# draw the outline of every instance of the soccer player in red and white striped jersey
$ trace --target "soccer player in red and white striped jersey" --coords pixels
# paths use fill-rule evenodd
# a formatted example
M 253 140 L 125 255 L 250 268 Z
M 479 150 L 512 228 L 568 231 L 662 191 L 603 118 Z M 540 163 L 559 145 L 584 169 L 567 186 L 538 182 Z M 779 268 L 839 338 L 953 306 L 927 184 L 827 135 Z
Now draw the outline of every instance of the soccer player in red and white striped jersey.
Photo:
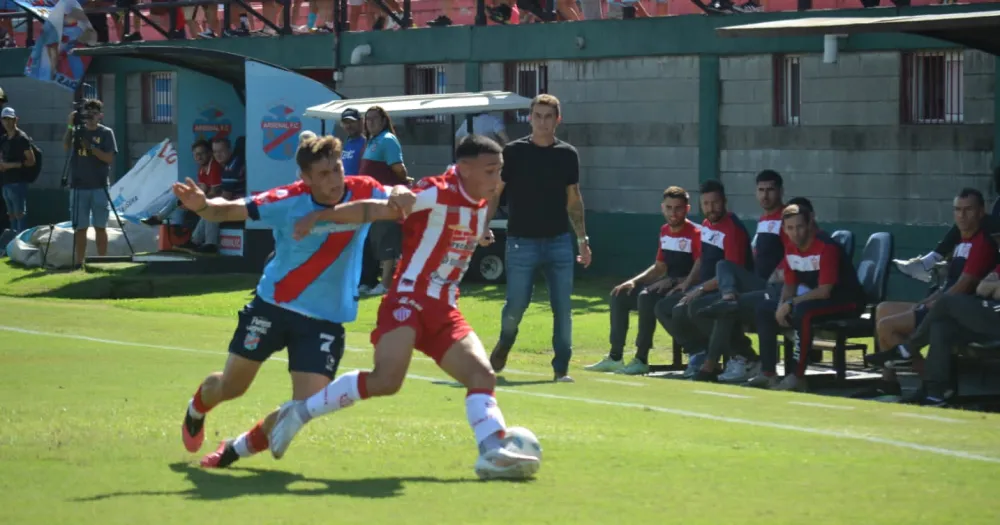
M 495 376 L 481 342 L 457 308 L 459 282 L 465 274 L 477 245 L 483 241 L 487 226 L 487 202 L 499 188 L 503 151 L 496 142 L 476 134 L 464 137 L 456 150 L 457 164 L 442 175 L 423 179 L 414 187 L 412 201 L 397 200 L 399 207 L 384 200 L 357 201 L 314 213 L 295 226 L 305 234 L 319 221 L 354 223 L 403 219 L 404 251 L 391 288 L 379 307 L 377 326 L 370 338 L 375 347 L 373 371 L 344 373 L 322 391 L 303 401 L 291 401 L 282 406 L 270 436 L 272 454 L 280 459 L 297 432 L 312 418 L 351 406 L 362 399 L 396 394 L 403 384 L 414 348 L 421 351 L 467 388 L 465 404 L 468 419 L 481 453 L 473 468 L 480 478 L 524 478 L 533 475 L 539 467 L 538 459 L 504 448 L 505 422 L 494 396 Z M 397 187 L 392 195 L 396 198 L 406 189 Z

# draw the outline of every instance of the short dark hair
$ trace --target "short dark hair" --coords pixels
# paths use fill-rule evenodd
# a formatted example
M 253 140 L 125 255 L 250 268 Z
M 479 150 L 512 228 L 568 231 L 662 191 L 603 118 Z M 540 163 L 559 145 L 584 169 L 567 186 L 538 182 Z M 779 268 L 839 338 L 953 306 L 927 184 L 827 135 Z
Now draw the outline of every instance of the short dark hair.
M 502 154 L 503 148 L 495 141 L 482 135 L 474 134 L 469 134 L 462 138 L 456 147 L 455 156 L 457 160 L 476 158 L 484 154 Z
M 725 197 L 725 192 L 724 185 L 720 182 L 716 180 L 709 180 L 701 183 L 699 190 L 701 194 L 714 193 L 719 193 L 723 197 Z
M 985 207 L 985 200 L 983 194 L 978 190 L 974 188 L 965 187 L 959 192 L 957 196 L 959 198 L 967 198 L 972 197 L 980 207 Z
M 304 172 L 308 171 L 313 163 L 325 158 L 337 159 L 341 159 L 342 149 L 342 143 L 338 138 L 331 136 L 317 136 L 313 135 L 300 138 L 298 147 L 295 158 L 297 164 L 300 170 Z
M 808 198 L 804 197 L 794 197 L 786 203 L 788 206 L 795 205 L 801 208 L 807 209 L 810 213 L 814 213 L 814 208 L 811 202 Z
M 783 188 L 783 180 L 780 174 L 772 169 L 766 169 L 759 172 L 756 177 L 756 183 L 767 182 L 774 182 L 777 188 Z
M 232 143 L 228 137 L 222 136 L 217 135 L 211 139 L 211 144 L 220 143 L 224 143 L 227 147 L 232 148 Z
M 194 142 L 191 147 L 192 151 L 196 150 L 200 147 L 204 147 L 206 150 L 211 151 L 211 143 L 207 140 L 203 139 L 199 139 Z
M 103 102 L 98 99 L 84 99 L 82 106 L 84 110 L 95 110 L 99 112 L 103 111 Z
M 670 198 L 681 199 L 686 203 L 690 202 L 689 201 L 689 196 L 688 192 L 681 187 L 677 186 L 672 186 L 663 191 L 663 200 Z
M 812 215 L 812 211 L 804 206 L 800 206 L 796 204 L 792 204 L 785 207 L 782 212 L 782 219 L 783 221 L 792 217 L 799 216 L 803 216 L 807 223 L 810 221 Z

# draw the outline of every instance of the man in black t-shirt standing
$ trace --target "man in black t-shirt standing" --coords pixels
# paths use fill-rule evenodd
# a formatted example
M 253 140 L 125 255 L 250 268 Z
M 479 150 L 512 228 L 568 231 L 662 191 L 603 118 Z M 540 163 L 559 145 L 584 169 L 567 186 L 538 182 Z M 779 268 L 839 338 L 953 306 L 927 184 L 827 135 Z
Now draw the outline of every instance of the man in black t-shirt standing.
M 536 270 L 541 269 L 547 281 L 554 320 L 553 344 L 555 355 L 552 361 L 555 381 L 573 382 L 567 373 L 572 352 L 572 328 L 570 296 L 572 292 L 575 254 L 569 228 L 572 223 L 580 253 L 575 260 L 588 267 L 592 258 L 585 227 L 583 202 L 579 187 L 579 155 L 573 146 L 555 137 L 555 130 L 560 120 L 560 104 L 556 97 L 545 94 L 534 97 L 530 108 L 531 135 L 506 144 L 503 154 L 504 164 L 499 195 L 505 190 L 509 214 L 506 247 L 507 284 L 505 304 L 502 311 L 501 334 L 490 358 L 494 371 L 499 373 L 505 367 L 508 355 L 516 339 L 519 324 L 530 302 Z M 492 218 L 499 201 L 499 196 L 491 202 L 488 217 Z M 492 242 L 492 233 L 486 233 L 483 243 Z
M 26 228 L 28 177 L 28 169 L 35 165 L 36 160 L 31 145 L 31 139 L 16 126 L 18 121 L 14 108 L 6 107 L 0 112 L 0 180 L 2 187 L 2 194 L 11 229 L 18 233 Z

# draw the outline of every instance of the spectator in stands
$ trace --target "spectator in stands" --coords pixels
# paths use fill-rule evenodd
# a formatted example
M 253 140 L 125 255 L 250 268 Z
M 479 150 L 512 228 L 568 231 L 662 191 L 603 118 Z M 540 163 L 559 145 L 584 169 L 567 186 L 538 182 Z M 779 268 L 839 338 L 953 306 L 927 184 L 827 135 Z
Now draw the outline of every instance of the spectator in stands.
M 611 292 L 610 318 L 610 354 L 599 362 L 586 367 L 586 370 L 602 372 L 616 372 L 620 370 L 629 375 L 648 374 L 648 355 L 653 343 L 653 336 L 656 325 L 654 310 L 656 303 L 668 294 L 680 292 L 679 286 L 691 272 L 694 263 L 701 255 L 701 229 L 687 218 L 690 208 L 688 192 L 679 187 L 673 186 L 664 190 L 661 210 L 667 222 L 660 229 L 657 253 L 654 264 L 634 277 L 613 288 Z M 639 320 L 635 357 L 623 368 L 623 354 L 629 322 L 629 312 L 637 309 Z
M 559 100 L 552 95 L 542 94 L 533 99 L 529 109 L 531 135 L 507 143 L 503 153 L 504 164 L 497 196 L 490 204 L 489 219 L 499 204 L 499 197 L 505 190 L 509 211 L 506 250 L 507 277 L 506 298 L 501 317 L 500 335 L 489 359 L 495 372 L 502 371 L 516 339 L 520 322 L 529 305 L 536 271 L 541 269 L 546 278 L 554 320 L 552 342 L 555 355 L 551 362 L 556 382 L 573 382 L 568 372 L 572 351 L 571 295 L 573 286 L 574 254 L 570 225 L 574 231 L 580 255 L 575 259 L 586 267 L 591 263 L 591 253 L 585 225 L 584 205 L 579 186 L 579 156 L 576 148 L 554 136 L 561 117 Z M 488 231 L 486 242 L 493 235 Z
M 390 186 L 394 185 L 409 184 L 409 180 L 400 143 L 396 136 L 394 126 L 387 112 L 381 106 L 373 106 L 365 112 L 364 127 L 364 134 L 367 141 L 360 165 L 360 174 L 371 176 L 384 185 Z M 370 295 L 381 295 L 385 293 L 392 279 L 395 262 L 401 253 L 402 243 L 402 231 L 399 221 L 378 221 L 373 223 L 369 231 L 369 238 L 382 269 L 381 282 L 370 291 Z
M 921 281 L 929 283 L 933 278 L 930 270 L 937 264 L 944 261 L 947 257 L 961 241 L 961 233 L 957 226 L 953 226 L 934 250 L 926 255 L 907 260 L 894 260 L 896 267 L 904 274 Z M 982 226 L 988 235 L 992 236 L 1000 234 L 1000 196 L 993 203 L 989 215 L 984 216 Z M 1000 165 L 993 170 L 994 191 L 1000 195 Z
M 189 38 L 193 38 L 196 36 L 203 38 L 213 38 L 222 34 L 221 26 L 218 15 L 218 6 L 214 4 L 198 6 L 189 6 L 183 7 L 183 13 L 187 28 L 187 33 Z M 200 10 L 204 13 L 204 25 L 200 27 L 196 19 L 197 15 Z M 267 5 L 273 5 L 273 2 L 264 2 L 265 16 L 267 16 Z M 277 20 L 276 17 L 270 20 Z
M 841 246 L 827 235 L 813 227 L 812 213 L 805 207 L 790 205 L 783 211 L 783 227 L 790 242 L 786 247 L 783 268 L 784 284 L 780 297 L 769 297 L 757 306 L 756 324 L 759 340 L 762 365 L 762 372 L 748 382 L 749 386 L 782 390 L 806 391 L 805 374 L 813 340 L 812 325 L 816 322 L 859 316 L 864 307 L 864 293 L 851 260 Z M 778 357 L 778 334 L 785 328 L 794 329 L 796 365 L 795 371 L 786 370 L 786 377 L 779 382 L 776 372 Z
M 0 48 L 9 47 L 13 47 L 13 39 L 14 31 L 12 18 L 0 18 Z M 7 13 L 13 13 L 20 10 L 18 5 L 12 0 L 0 0 L 0 15 Z
M 903 398 L 900 402 L 934 406 L 947 406 L 954 392 L 951 355 L 954 348 L 973 342 L 988 342 L 1000 339 L 1000 265 L 978 284 L 975 295 L 944 295 L 934 303 L 924 321 L 904 345 L 913 352 L 930 345 L 924 365 L 922 386 L 915 392 Z
M 686 379 L 693 377 L 705 363 L 711 328 L 711 324 L 695 324 L 694 313 L 690 311 L 691 304 L 712 304 L 719 296 L 716 269 L 720 261 L 727 260 L 738 266 L 748 267 L 752 264 L 750 238 L 745 228 L 737 216 L 727 210 L 727 201 L 723 184 L 713 179 L 700 185 L 702 213 L 705 217 L 701 229 L 701 256 L 695 263 L 692 272 L 682 285 L 683 295 L 671 295 L 660 300 L 655 307 L 656 317 L 672 336 L 675 344 L 679 344 L 689 356 L 688 366 L 683 375 Z M 709 293 L 714 294 L 708 303 L 695 301 Z
M 909 363 L 913 359 L 920 359 L 916 349 L 910 348 L 904 344 L 905 339 L 922 323 L 936 300 L 945 295 L 965 295 L 972 294 L 981 280 L 997 265 L 997 244 L 982 227 L 985 205 L 982 193 L 973 188 L 963 188 L 954 200 L 954 221 L 960 232 L 961 242 L 953 248 L 948 268 L 947 283 L 938 291 L 917 304 L 901 302 L 883 302 L 876 307 L 876 329 L 880 351 L 866 356 L 866 362 L 874 366 L 883 366 L 888 363 L 899 364 Z
M 763 170 L 756 177 L 756 195 L 763 212 L 758 221 L 755 235 L 751 243 L 753 258 L 753 271 L 726 260 L 718 261 L 716 272 L 721 296 L 710 295 L 693 302 L 688 310 L 695 312 L 693 320 L 697 326 L 711 327 L 706 361 L 694 379 L 701 380 L 743 383 L 759 373 L 759 362 L 749 339 L 742 332 L 742 322 L 753 323 L 756 305 L 764 300 L 764 291 L 770 291 L 773 297 L 779 295 L 782 279 L 778 265 L 783 259 L 788 238 L 782 227 L 783 197 L 783 178 L 774 170 Z M 723 356 L 729 358 L 725 370 L 720 373 L 718 360 Z M 743 293 L 758 292 L 748 296 L 744 299 Z
M 198 140 L 192 146 L 192 155 L 198 167 L 196 183 L 209 198 L 221 196 L 221 175 L 222 167 L 213 157 L 211 142 L 204 140 Z M 178 200 L 174 198 L 169 200 L 158 212 L 140 221 L 150 226 L 157 226 L 164 223 L 169 217 L 171 224 L 181 224 L 183 220 L 183 214 L 176 214 L 177 210 L 184 211 Z
M 92 225 L 95 231 L 95 238 L 98 256 L 107 255 L 108 241 L 106 228 L 109 214 L 108 189 L 111 165 L 118 151 L 114 131 L 100 123 L 103 117 L 103 103 L 95 98 L 83 101 L 81 119 L 83 126 L 76 126 L 77 115 L 75 111 L 68 116 L 67 129 L 63 138 L 64 149 L 70 152 L 70 215 L 75 232 L 74 239 L 74 266 L 81 266 L 85 258 L 87 243 L 87 229 Z
M 11 229 L 16 232 L 23 231 L 26 227 L 28 179 L 27 169 L 35 165 L 36 159 L 31 146 L 31 139 L 21 130 L 17 126 L 18 119 L 13 107 L 4 107 L 0 112 L 0 122 L 2 122 L 2 135 L 0 135 L 0 184 L 2 184 L 2 194 Z
M 482 112 L 473 116 L 472 123 L 474 133 L 488 137 L 492 139 L 502 146 L 506 145 L 509 140 L 505 130 L 505 126 L 502 119 L 490 114 L 486 112 Z M 455 135 L 456 143 L 470 133 L 468 122 L 468 118 L 462 120 L 462 124 L 458 128 Z

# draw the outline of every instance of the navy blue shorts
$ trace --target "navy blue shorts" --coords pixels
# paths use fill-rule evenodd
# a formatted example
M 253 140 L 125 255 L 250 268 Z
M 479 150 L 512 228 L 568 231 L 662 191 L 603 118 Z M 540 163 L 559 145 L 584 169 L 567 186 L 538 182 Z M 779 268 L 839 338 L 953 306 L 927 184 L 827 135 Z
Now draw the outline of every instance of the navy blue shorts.
M 925 305 L 921 304 L 916 306 L 913 310 L 915 321 L 914 326 L 918 328 L 927 315 L 929 310 Z
M 271 304 L 255 296 L 252 302 L 246 305 L 239 313 L 239 322 L 229 347 L 229 352 L 256 362 L 265 362 L 273 353 L 288 348 L 288 371 L 322 374 L 332 379 L 335 375 L 345 349 L 345 332 L 342 324 L 312 318 Z

